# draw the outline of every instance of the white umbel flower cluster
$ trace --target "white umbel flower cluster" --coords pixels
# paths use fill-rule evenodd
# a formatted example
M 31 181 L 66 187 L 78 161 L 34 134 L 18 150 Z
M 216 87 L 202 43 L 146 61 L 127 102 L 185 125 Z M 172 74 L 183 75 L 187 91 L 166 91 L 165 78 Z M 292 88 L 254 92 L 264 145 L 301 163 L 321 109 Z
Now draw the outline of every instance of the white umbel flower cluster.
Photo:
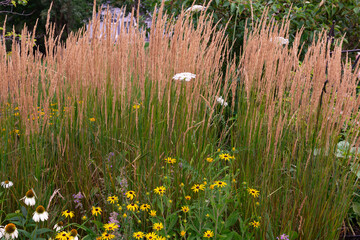
M 275 37 L 274 40 L 274 42 L 279 44 L 280 45 L 285 45 L 289 44 L 289 40 L 285 38 L 281 37 Z M 273 41 L 271 37 L 270 39 L 271 43 Z
M 216 101 L 221 105 L 225 107 L 229 105 L 228 104 L 222 97 L 221 95 L 220 97 L 216 97 Z
M 186 10 L 186 12 L 198 12 L 203 11 L 207 8 L 206 7 L 199 5 L 195 5 L 191 7 Z
M 174 76 L 173 79 L 173 80 L 186 81 L 188 82 L 189 81 L 192 79 L 193 79 L 197 76 L 196 75 L 188 72 L 182 72 L 184 73 L 179 73 Z

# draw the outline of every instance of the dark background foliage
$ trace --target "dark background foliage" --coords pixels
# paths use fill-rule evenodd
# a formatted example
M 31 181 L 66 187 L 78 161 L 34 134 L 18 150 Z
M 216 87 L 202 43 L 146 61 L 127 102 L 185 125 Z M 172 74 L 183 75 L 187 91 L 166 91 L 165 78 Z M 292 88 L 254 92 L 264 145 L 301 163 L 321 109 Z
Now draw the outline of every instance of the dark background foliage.
M 227 30 L 229 41 L 235 52 L 239 51 L 242 44 L 244 29 L 246 24 L 251 28 L 252 20 L 256 21 L 260 19 L 265 8 L 269 8 L 268 19 L 272 17 L 277 20 L 283 20 L 288 14 L 291 20 L 290 37 L 290 41 L 301 27 L 304 27 L 303 40 L 307 42 L 311 42 L 315 34 L 323 29 L 329 30 L 335 21 L 335 38 L 341 38 L 345 33 L 345 41 L 344 48 L 349 49 L 360 48 L 360 0 L 351 0 L 345 1 L 337 0 L 295 1 L 285 0 L 261 1 L 237 0 L 213 0 L 208 9 L 209 12 L 213 12 L 214 22 L 219 22 L 218 27 L 224 27 L 229 20 L 229 24 Z M 0 11 L 8 11 L 18 13 L 25 13 L 25 15 L 12 14 L 8 14 L 7 23 L 7 30 L 11 31 L 13 25 L 18 33 L 25 23 L 31 30 L 39 18 L 36 36 L 40 45 L 45 31 L 46 15 L 51 2 L 53 2 L 53 7 L 51 13 L 51 20 L 56 26 L 56 34 L 61 31 L 62 26 L 65 26 L 64 30 L 63 39 L 65 39 L 69 33 L 83 27 L 86 21 L 91 17 L 93 0 L 29 0 L 26 5 L 17 4 L 16 6 L 0 6 Z M 182 8 L 187 8 L 194 4 L 206 5 L 209 1 L 177 0 L 165 0 L 165 9 L 167 13 L 176 15 L 179 14 Z M 140 0 L 114 0 L 108 1 L 102 0 L 98 0 L 96 4 L 100 5 L 106 3 L 119 7 L 126 6 L 128 12 L 133 7 L 137 7 Z M 140 1 L 140 11 L 142 16 L 139 20 L 144 20 L 144 15 L 153 13 L 155 6 L 160 4 L 162 1 L 146 0 Z M 6 13 L 2 12 L 0 15 L 0 22 L 3 23 Z

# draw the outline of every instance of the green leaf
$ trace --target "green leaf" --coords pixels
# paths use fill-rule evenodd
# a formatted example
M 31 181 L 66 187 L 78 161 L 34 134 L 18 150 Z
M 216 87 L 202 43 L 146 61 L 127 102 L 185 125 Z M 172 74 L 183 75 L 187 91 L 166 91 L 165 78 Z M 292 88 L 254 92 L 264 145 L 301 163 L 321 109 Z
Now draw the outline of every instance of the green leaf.
M 178 219 L 178 217 L 177 212 L 176 212 L 172 214 L 167 217 L 166 222 L 167 229 L 168 231 L 172 229 L 176 223 Z
M 236 210 L 235 212 L 232 212 L 227 219 L 225 223 L 225 229 L 228 229 L 236 223 L 239 218 L 240 215 L 239 214 Z

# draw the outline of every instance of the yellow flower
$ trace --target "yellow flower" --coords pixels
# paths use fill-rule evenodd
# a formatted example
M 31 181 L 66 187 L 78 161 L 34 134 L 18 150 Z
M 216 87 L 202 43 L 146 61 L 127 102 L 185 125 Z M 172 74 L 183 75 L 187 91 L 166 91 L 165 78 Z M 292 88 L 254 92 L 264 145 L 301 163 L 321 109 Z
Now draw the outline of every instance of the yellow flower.
M 182 237 L 186 235 L 186 231 L 181 231 L 180 234 Z
M 169 200 L 170 205 L 173 201 L 171 200 Z
M 127 205 L 127 209 L 131 211 L 137 211 L 138 209 L 138 205 L 134 203 L 130 203 L 132 204 Z
M 169 158 L 165 158 L 165 162 L 171 164 L 175 164 L 176 163 L 176 159 L 175 158 L 167 157 Z
M 260 226 L 260 222 L 258 221 L 253 220 L 255 221 L 251 222 L 250 221 L 250 225 L 254 227 L 255 228 L 259 228 Z
M 68 233 L 64 231 L 59 233 L 58 233 L 55 238 L 56 239 L 62 240 L 66 240 L 70 238 L 70 237 L 69 233 Z
M 203 184 L 195 184 L 191 189 L 195 192 L 199 192 L 199 190 L 200 190 L 204 191 L 205 187 Z
M 104 229 L 107 231 L 113 231 L 117 229 L 118 229 L 118 225 L 114 223 L 107 223 L 109 224 L 104 224 Z
M 219 188 L 222 188 L 226 186 L 228 184 L 222 181 L 215 181 L 214 185 Z
M 135 104 L 134 106 L 133 104 L 133 109 L 139 109 L 140 108 L 140 104 Z
M 95 122 L 95 118 L 90 118 L 89 121 L 91 122 Z
M 146 239 L 149 240 L 156 240 L 158 236 L 157 237 L 156 233 L 152 232 L 147 234 L 146 235 Z
M 213 231 L 209 230 L 205 232 L 203 237 L 206 238 L 212 238 L 214 235 Z
M 136 197 L 136 195 L 134 191 L 127 191 L 129 192 L 125 192 L 127 193 L 125 194 L 128 199 L 133 200 L 134 197 Z
M 123 217 L 126 218 L 127 216 L 126 212 L 125 214 L 124 212 Z
M 258 206 L 261 204 L 258 202 L 255 203 L 257 207 Z
M 236 179 L 233 179 L 232 182 L 235 183 L 237 182 Z
M 150 210 L 150 205 L 148 204 L 143 204 L 140 206 L 140 210 L 142 211 L 146 211 Z
M 85 214 L 84 217 L 83 215 L 81 219 L 85 221 L 87 218 L 87 216 Z
M 211 184 L 213 185 L 210 185 L 210 189 L 213 190 L 215 186 L 215 184 Z
M 62 216 L 69 217 L 70 219 L 74 217 L 74 212 L 73 211 L 65 210 L 66 211 L 62 211 Z
M 184 183 L 180 183 L 180 187 L 184 187 Z
M 164 228 L 162 223 L 154 223 L 153 228 L 154 230 L 159 231 L 163 229 Z
M 206 161 L 210 163 L 214 161 L 214 159 L 209 157 L 210 158 L 206 158 Z
M 248 188 L 247 190 L 249 194 L 253 196 L 255 199 L 255 197 L 259 197 L 259 191 L 255 189 L 251 188 Z
M 107 199 L 107 201 L 113 204 L 116 204 L 114 203 L 118 201 L 118 197 L 116 196 L 109 196 Z
M 144 237 L 144 233 L 140 231 L 139 232 L 135 232 L 133 233 L 133 237 L 137 239 L 142 239 Z
M 191 196 L 185 196 L 186 201 L 187 200 L 191 200 Z
M 165 194 L 166 188 L 163 186 L 161 186 L 156 188 L 155 187 L 154 192 L 157 194 L 163 196 L 164 192 Z
M 115 235 L 105 232 L 104 232 L 101 237 L 102 240 L 108 240 L 116 238 L 115 237 Z
M 234 156 L 232 156 L 226 153 L 221 154 L 219 155 L 220 159 L 227 161 L 231 160 L 229 159 L 234 159 Z
M 92 206 L 92 215 L 98 216 L 97 215 L 99 214 L 100 216 L 102 211 L 100 207 L 96 207 Z
M 151 210 L 150 212 L 150 216 L 155 217 L 156 215 L 156 211 L 155 210 Z
M 158 236 L 156 240 L 166 240 L 166 238 L 162 236 Z
M 181 207 L 181 208 L 184 213 L 187 213 L 189 211 L 189 207 L 188 206 L 185 206 Z

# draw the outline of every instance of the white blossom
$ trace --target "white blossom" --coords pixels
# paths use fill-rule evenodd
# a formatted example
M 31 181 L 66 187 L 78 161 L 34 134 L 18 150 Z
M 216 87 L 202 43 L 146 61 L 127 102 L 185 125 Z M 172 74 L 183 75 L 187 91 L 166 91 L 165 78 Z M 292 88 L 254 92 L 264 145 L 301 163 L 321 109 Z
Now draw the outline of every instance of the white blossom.
M 182 72 L 184 73 L 179 73 L 174 76 L 173 79 L 174 80 L 184 81 L 183 80 L 187 81 L 187 82 L 196 77 L 196 75 L 188 72 Z
M 203 11 L 207 8 L 206 7 L 199 5 L 195 5 L 191 7 L 186 10 L 186 12 L 196 12 Z

